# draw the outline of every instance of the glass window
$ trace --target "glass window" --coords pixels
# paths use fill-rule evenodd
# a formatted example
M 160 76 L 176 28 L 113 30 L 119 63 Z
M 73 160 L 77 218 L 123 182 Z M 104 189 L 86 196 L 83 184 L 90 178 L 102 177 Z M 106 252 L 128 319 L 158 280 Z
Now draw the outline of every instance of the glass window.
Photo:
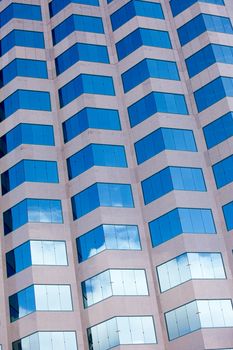
M 53 44 L 55 45 L 72 33 L 72 32 L 77 31 L 90 32 L 98 34 L 104 34 L 104 30 L 102 20 L 100 17 L 89 16 L 85 15 L 72 14 L 71 16 L 67 18 L 53 29 L 52 32 Z
M 40 91 L 22 90 L 17 90 L 0 103 L 0 122 L 7 118 L 18 110 L 21 109 L 32 110 L 51 111 L 50 95 L 49 92 Z
M 218 189 L 223 187 L 228 184 L 230 184 L 233 180 L 233 172 L 232 174 L 233 166 L 233 155 L 230 156 L 213 165 L 212 167 L 215 179 L 216 185 Z
M 67 159 L 67 165 L 69 178 L 70 180 L 84 172 L 94 166 L 99 166 L 120 167 L 127 167 L 127 163 L 126 158 L 124 146 L 116 145 L 91 144 L 90 144 L 84 148 Z
M 40 49 L 44 49 L 45 48 L 44 41 L 44 37 L 42 32 L 31 31 L 21 30 L 15 29 L 8 34 L 0 40 L 0 57 L 7 53 L 10 50 L 15 46 L 27 47 L 31 47 Z
M 52 0 L 49 4 L 50 17 L 52 17 L 54 16 L 63 9 L 67 6 L 72 3 L 82 4 L 94 6 L 99 6 L 99 1 L 97 0 Z
M 45 61 L 26 59 L 22 59 L 18 58 L 12 61 L 0 71 L 0 87 L 3 87 L 16 77 L 18 76 L 27 77 L 46 79 L 48 78 L 47 70 L 47 66 Z
M 165 317 L 167 325 L 169 340 L 172 340 L 202 328 L 229 327 L 233 327 L 233 317 L 232 300 L 196 300 L 175 309 L 166 313 L 165 312 Z
M 168 167 L 146 179 L 141 182 L 144 200 L 144 204 L 146 205 L 168 193 L 173 190 L 196 191 L 206 191 L 205 181 L 203 174 L 202 169 L 197 168 L 177 167 Z
M 151 237 L 153 247 L 157 246 L 183 233 L 192 234 L 212 234 L 216 233 L 214 221 L 211 209 L 189 208 L 177 208 L 173 210 L 150 222 L 149 226 Z
M 60 200 L 42 199 L 25 199 L 14 206 L 3 213 L 4 230 L 4 234 L 6 235 L 27 223 L 34 222 L 34 223 L 38 222 L 43 223 L 62 223 L 63 221 L 61 202 Z
M 208 150 L 209 149 L 226 140 L 232 136 L 233 136 L 233 112 L 230 112 L 217 119 L 203 128 L 203 130 Z
M 14 128 L 9 131 L 4 135 L 0 139 L 0 158 L 4 156 L 20 145 L 23 144 L 30 144 L 44 146 L 55 146 L 54 139 L 53 126 L 49 125 L 45 125 L 21 123 Z
M 172 80 L 180 80 L 180 79 L 176 63 L 171 61 L 167 61 L 155 59 L 150 59 L 146 58 L 125 72 L 121 75 L 124 89 L 124 93 L 129 91 L 149 78 L 167 79 Z
M 227 77 L 218 77 L 218 78 L 212 81 L 194 92 L 194 95 L 198 111 L 198 112 L 202 112 L 202 111 L 216 103 L 222 99 L 227 96 L 232 97 L 233 95 L 233 78 Z
M 134 207 L 134 203 L 132 194 L 131 185 L 127 184 L 118 184 L 100 183 L 96 183 L 79 193 L 75 195 L 71 198 L 73 214 L 73 219 L 75 220 L 92 211 L 101 206 L 106 207 L 119 207 L 132 208 Z
M 52 350 L 78 350 L 77 345 L 76 336 L 75 332 L 71 331 L 50 331 L 46 332 L 37 332 L 30 335 L 17 341 L 12 344 L 12 350 L 43 350 L 47 349 Z
M 89 128 L 97 129 L 114 130 L 121 130 L 121 127 L 119 118 L 119 114 L 117 110 L 105 109 L 87 107 L 83 109 L 79 112 L 65 121 L 63 124 L 63 128 L 64 140 L 65 143 L 71 140 Z
M 81 74 L 75 78 L 65 85 L 58 90 L 59 96 L 60 106 L 61 108 L 65 106 L 81 95 L 85 93 L 90 94 L 107 95 L 114 96 L 115 94 L 114 86 L 112 77 L 108 76 L 104 76 L 85 74 Z
M 222 208 L 224 216 L 227 229 L 229 231 L 233 229 L 233 202 L 232 202 L 225 204 Z
M 62 241 L 48 241 L 30 240 L 15 248 L 7 253 L 6 252 L 6 256 L 7 278 L 25 269 L 30 266 L 35 265 L 56 265 L 63 266 L 67 265 L 66 243 Z
M 162 48 L 171 49 L 172 47 L 169 35 L 170 34 L 166 31 L 157 30 L 144 28 L 138 28 L 132 32 L 118 42 L 116 44 L 116 48 L 119 62 L 121 60 L 142 46 L 160 47 Z
M 126 317 L 117 317 L 110 319 L 88 329 L 87 331 L 88 335 L 89 347 L 90 350 L 107 350 L 115 346 L 121 345 L 134 344 L 153 344 L 157 343 L 154 324 L 152 316 L 137 316 L 139 317 L 131 316 Z
M 136 16 L 140 16 L 160 19 L 164 19 L 164 16 L 161 4 L 147 1 L 135 0 L 131 0 L 122 7 L 115 12 L 110 16 L 113 31 L 114 31 L 134 17 Z
M 222 258 L 221 253 L 185 253 L 167 262 L 166 262 L 159 266 L 157 266 L 157 271 L 160 287 L 161 293 L 168 290 L 183 283 L 192 279 L 226 279 L 225 271 Z
M 6 171 L 1 174 L 1 182 L 2 196 L 15 188 L 21 184 L 25 182 L 30 182 L 53 183 L 58 183 L 59 181 L 58 177 L 57 162 L 53 161 L 31 160 L 23 160 L 18 163 Z
M 183 1 L 177 0 L 170 0 L 170 4 L 172 12 L 174 17 L 193 5 L 193 4 L 198 2 L 202 3 L 206 3 L 218 5 L 224 5 L 224 1 L 222 0 L 187 0 Z
M 130 106 L 128 108 L 128 112 L 131 128 L 142 122 L 157 112 L 161 113 L 176 114 L 180 114 L 187 115 L 188 112 L 184 95 L 160 92 L 152 92 Z
M 147 283 L 145 270 L 127 270 L 111 269 L 103 272 L 95 276 L 90 278 L 82 283 L 82 288 L 84 307 L 86 308 L 107 298 L 115 295 L 126 296 L 133 296 L 148 295 Z
M 24 289 L 9 297 L 10 317 L 11 323 L 33 312 L 38 311 L 72 311 L 71 289 L 69 285 L 33 285 Z
M 137 163 L 140 164 L 153 157 L 166 149 L 170 150 L 183 151 L 196 152 L 197 148 L 192 130 L 179 129 L 167 128 L 159 128 L 143 138 L 138 141 L 134 144 L 137 159 Z
M 138 227 L 134 225 L 101 225 L 79 237 L 76 240 L 78 255 L 79 263 L 86 260 L 102 251 L 107 249 L 112 250 L 141 250 L 140 238 L 139 237 Z
M 0 13 L 0 27 L 2 27 L 12 19 L 14 18 L 40 21 L 42 20 L 41 13 L 41 9 L 39 5 L 26 4 L 20 3 L 12 3 L 1 12 Z
M 86 61 L 100 63 L 109 63 L 109 58 L 107 48 L 106 46 L 98 45 L 83 43 L 76 43 L 76 44 L 72 46 L 67 50 L 58 56 L 55 60 L 56 69 L 57 75 L 61 74 L 62 73 L 76 63 L 76 62 L 81 61 Z
M 219 32 L 217 33 L 233 34 L 233 30 L 231 22 L 229 18 L 225 17 L 208 14 L 204 14 L 202 13 L 197 16 L 185 24 L 181 27 L 177 29 L 178 34 L 181 45 L 182 46 L 186 44 L 200 35 L 206 31 Z

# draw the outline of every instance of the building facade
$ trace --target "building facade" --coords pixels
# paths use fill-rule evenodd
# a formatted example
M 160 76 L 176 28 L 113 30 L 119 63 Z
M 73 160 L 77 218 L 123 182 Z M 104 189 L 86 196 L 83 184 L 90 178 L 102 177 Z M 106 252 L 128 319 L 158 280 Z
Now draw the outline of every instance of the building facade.
M 0 272 L 0 350 L 107 350 L 111 348 L 134 350 L 233 350 L 233 344 L 233 235 L 233 32 L 233 0 L 44 0 L 0 0 L 0 144 L 1 195 L 0 204 L 2 226 Z

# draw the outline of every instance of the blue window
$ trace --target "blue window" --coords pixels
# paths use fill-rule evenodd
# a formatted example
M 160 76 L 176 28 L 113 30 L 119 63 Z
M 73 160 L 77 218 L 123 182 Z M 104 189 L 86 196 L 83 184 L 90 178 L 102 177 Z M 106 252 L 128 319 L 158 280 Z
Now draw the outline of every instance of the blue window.
M 3 213 L 4 233 L 6 235 L 22 226 L 27 223 L 61 223 L 63 222 L 61 201 L 52 199 L 33 199 L 25 199 Z
M 32 285 L 10 296 L 9 299 L 10 318 L 11 322 L 13 322 L 33 312 L 38 311 L 72 311 L 71 289 L 69 285 Z
M 179 167 L 168 167 L 146 179 L 141 182 L 143 193 L 144 201 L 145 205 L 146 205 L 168 193 L 174 190 L 195 191 L 206 191 L 205 181 L 203 174 L 202 169 L 197 168 Z
M 63 241 L 48 241 L 32 240 L 26 242 L 10 251 L 6 255 L 6 259 L 7 277 L 12 276 L 30 266 L 35 265 L 66 266 L 67 264 L 66 243 Z
M 118 59 L 121 60 L 140 47 L 144 45 L 146 46 L 159 47 L 169 49 L 173 48 L 172 47 L 169 35 L 167 31 L 155 30 L 154 29 L 138 28 L 122 39 L 116 43 L 116 47 Z
M 93 94 L 108 95 L 112 96 L 116 94 L 115 93 L 112 77 L 86 74 L 81 74 L 75 78 L 68 83 L 64 86 L 59 89 L 59 93 L 60 107 L 63 107 L 84 93 Z
M 53 161 L 35 160 L 22 160 L 6 171 L 1 174 L 1 182 L 2 196 L 15 188 L 21 184 L 25 182 L 35 182 L 54 183 L 58 183 L 59 181 L 58 177 L 57 162 Z
M 63 127 L 64 141 L 65 143 L 71 140 L 89 128 L 97 129 L 114 130 L 121 130 L 121 127 L 119 118 L 119 114 L 117 110 L 103 109 L 98 108 L 86 107 L 63 123 Z
M 4 156 L 20 145 L 23 144 L 29 144 L 47 146 L 55 146 L 54 139 L 53 127 L 49 125 L 42 125 L 22 123 L 23 124 L 19 124 L 0 138 L 0 158 Z
M 76 43 L 76 44 L 72 46 L 56 58 L 55 61 L 57 75 L 61 74 L 62 73 L 77 62 L 80 61 L 86 61 L 102 63 L 109 63 L 108 51 L 106 46 L 90 44 L 82 43 Z
M 161 113 L 178 114 L 188 115 L 188 112 L 184 95 L 160 92 L 152 92 L 147 95 L 132 105 L 128 107 L 128 111 L 130 122 L 131 128 L 142 122 L 157 112 Z
M 150 222 L 149 226 L 151 237 L 153 247 L 157 246 L 179 235 L 184 233 L 191 234 L 215 234 L 216 232 L 215 226 L 211 209 L 189 208 L 177 208 Z
M 73 219 L 75 220 L 83 216 L 99 207 L 117 207 L 132 208 L 134 207 L 134 203 L 132 194 L 131 185 L 127 184 L 103 183 L 95 183 L 81 192 L 75 195 L 71 198 L 73 214 Z
M 227 77 L 219 77 L 217 78 L 201 88 L 194 92 L 194 95 L 198 111 L 199 112 L 200 112 L 221 100 L 222 99 L 227 96 L 232 97 L 233 95 L 233 78 Z
M 54 16 L 63 9 L 71 3 L 84 4 L 86 5 L 99 6 L 99 0 L 52 0 L 49 4 L 50 17 L 52 17 Z
M 110 16 L 113 31 L 114 31 L 134 17 L 136 16 L 140 16 L 160 19 L 164 19 L 164 15 L 162 9 L 161 4 L 147 1 L 135 0 L 131 0 L 122 7 L 115 12 Z
M 0 71 L 0 87 L 4 86 L 16 77 L 19 76 L 27 77 L 40 78 L 44 79 L 48 78 L 46 62 L 44 61 L 25 59 L 21 59 L 17 58 L 10 63 L 6 66 Z
M 224 216 L 227 229 L 229 231 L 233 229 L 233 200 L 232 202 L 225 204 L 222 208 Z
M 159 128 L 150 134 L 146 136 L 142 139 L 138 141 L 134 144 L 137 159 L 137 163 L 140 164 L 153 157 L 159 153 L 167 149 L 170 150 L 185 151 L 196 152 L 197 148 L 192 130 L 177 129 L 167 128 Z
M 121 167 L 127 167 L 127 163 L 124 146 L 118 145 L 93 144 L 92 144 L 90 144 L 67 159 L 67 164 L 69 179 L 72 179 L 77 176 L 94 166 L 98 166 Z
M 214 44 L 210 44 L 205 47 L 193 55 L 186 59 L 186 64 L 188 71 L 190 77 L 192 77 L 199 73 L 213 64 L 217 62 L 222 63 L 229 64 L 233 64 L 233 47 L 229 46 Z
M 0 121 L 1 121 L 7 118 L 18 110 L 20 109 L 35 110 L 51 111 L 50 95 L 49 92 L 40 91 L 22 90 L 17 90 L 0 103 Z
M 177 66 L 175 62 L 161 60 L 155 59 L 150 59 L 146 58 L 122 74 L 122 79 L 124 90 L 124 92 L 127 92 L 143 82 L 147 79 L 151 77 L 152 78 L 166 79 L 175 80 L 180 80 L 178 71 Z
M 229 18 L 207 14 L 200 14 L 185 24 L 177 30 L 178 32 L 179 39 L 182 46 L 186 44 L 200 35 L 206 31 L 218 32 L 219 33 L 233 34 L 233 30 L 231 22 Z
M 42 20 L 41 14 L 41 10 L 39 5 L 26 4 L 16 3 L 12 3 L 0 13 L 0 27 L 2 27 L 13 18 L 24 19 L 40 21 Z
M 195 3 L 199 2 L 202 3 L 206 3 L 218 5 L 224 5 L 224 1 L 222 0 L 187 0 L 183 1 L 177 0 L 171 0 L 170 3 L 171 9 L 174 17 L 185 10 L 191 6 Z
M 58 44 L 58 43 L 73 32 L 76 31 L 90 32 L 94 33 L 103 34 L 104 30 L 102 20 L 100 17 L 96 17 L 83 15 L 79 15 L 75 14 L 67 18 L 52 30 L 52 34 L 53 42 L 54 45 Z
M 139 236 L 138 227 L 134 225 L 102 225 L 95 228 L 81 236 L 76 239 L 78 258 L 79 262 L 82 262 L 101 252 L 105 250 L 141 250 L 140 238 Z
M 213 165 L 213 171 L 217 188 L 220 188 L 232 182 L 233 180 L 233 155 L 230 156 Z
M 8 34 L 0 40 L 0 56 L 2 56 L 5 54 L 15 46 L 27 47 L 31 47 L 35 48 L 44 49 L 45 45 L 44 44 L 44 37 L 42 32 L 29 31 L 23 30 L 13 30 Z
M 209 149 L 226 140 L 232 136 L 233 136 L 233 112 L 228 113 L 209 124 L 204 127 L 203 130 L 208 150 Z

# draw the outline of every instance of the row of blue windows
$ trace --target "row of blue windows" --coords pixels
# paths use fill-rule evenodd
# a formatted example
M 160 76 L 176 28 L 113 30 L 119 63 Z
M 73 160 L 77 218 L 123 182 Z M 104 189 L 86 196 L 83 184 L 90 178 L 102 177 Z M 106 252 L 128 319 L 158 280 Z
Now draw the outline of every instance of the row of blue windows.
M 182 46 L 186 44 L 200 35 L 206 31 L 209 31 L 229 34 L 233 34 L 233 28 L 230 19 L 226 17 L 218 16 L 207 14 L 200 14 L 185 24 L 177 30 L 179 38 L 181 45 Z
M 55 146 L 54 138 L 53 127 L 49 125 L 45 125 L 21 123 L 1 137 L 0 138 L 0 158 L 4 156 L 20 145 L 23 144 L 39 145 L 46 146 Z
M 134 225 L 112 225 L 108 224 L 99 226 L 93 229 L 81 236 L 76 239 L 78 258 L 79 262 L 82 262 L 94 256 L 102 251 L 107 250 L 141 250 L 140 236 L 139 235 L 138 227 Z
M 147 1 L 135 0 L 131 0 L 122 7 L 112 14 L 110 17 L 113 31 L 114 31 L 126 23 L 131 19 L 136 16 L 140 16 L 160 19 L 164 19 L 164 16 L 161 4 Z
M 3 38 L 0 41 L 0 56 L 2 56 L 5 54 L 15 46 L 28 47 L 43 49 L 45 46 L 43 33 L 41 32 L 32 31 L 20 30 L 16 29 L 14 30 L 13 30 Z
M 171 8 L 173 16 L 175 17 L 176 16 L 185 10 L 190 7 L 195 3 L 199 2 L 202 3 L 206 3 L 218 5 L 224 5 L 224 1 L 222 0 L 187 0 L 183 1 L 177 0 L 171 0 L 170 3 Z
M 41 11 L 40 6 L 38 5 L 27 4 L 15 3 L 11 3 L 10 5 L 1 12 L 0 13 L 0 27 L 2 27 L 13 18 L 24 19 L 40 21 L 42 20 Z
M 192 77 L 199 73 L 213 64 L 217 62 L 222 63 L 229 64 L 233 64 L 233 47 L 224 45 L 214 44 L 209 44 L 185 60 L 188 71 L 190 77 Z
M 0 121 L 1 121 L 7 118 L 18 110 L 21 109 L 36 110 L 51 111 L 51 107 L 50 96 L 49 92 L 40 91 L 24 90 L 17 90 L 0 103 Z
M 167 31 L 156 30 L 152 29 L 138 28 L 132 32 L 118 42 L 116 44 L 117 55 L 119 60 L 121 60 L 139 48 L 144 45 L 147 46 L 158 47 L 162 48 L 171 49 L 172 47 L 169 35 Z
M 124 90 L 124 92 L 127 92 L 143 82 L 149 78 L 167 79 L 174 80 L 180 80 L 180 79 L 176 63 L 175 62 L 155 59 L 150 59 L 146 58 L 122 74 L 122 79 Z
M 27 77 L 39 78 L 46 79 L 48 78 L 47 68 L 46 61 L 35 60 L 27 59 L 23 59 L 17 58 L 11 62 L 0 71 L 0 87 L 3 87 L 16 77 L 18 76 Z
M 64 141 L 65 143 L 71 140 L 89 128 L 110 130 L 114 130 L 118 131 L 121 130 L 121 127 L 118 110 L 105 109 L 89 107 L 86 107 L 76 114 L 68 119 L 63 123 L 63 129 Z
M 116 207 L 133 208 L 134 204 L 132 192 L 130 184 L 103 183 L 95 183 L 81 192 L 75 195 L 71 198 L 73 214 L 73 219 L 75 220 L 85 215 L 99 207 Z
M 187 115 L 188 113 L 187 107 L 184 95 L 180 94 L 176 94 L 160 92 L 152 92 L 147 95 L 132 105 L 128 107 L 128 111 L 130 122 L 131 127 L 133 127 L 147 119 L 151 116 L 156 113 L 160 113 L 179 114 Z
M 144 201 L 145 205 L 146 205 L 168 193 L 174 190 L 197 191 L 206 191 L 206 187 L 202 169 L 197 168 L 179 167 L 172 167 L 172 166 L 164 169 L 146 179 L 141 182 L 143 193 Z
M 127 167 L 127 163 L 124 146 L 118 145 L 93 144 L 92 144 L 90 144 L 84 148 L 67 159 L 67 165 L 69 178 L 70 180 L 91 168 L 91 167 L 96 166 L 121 167 Z
M 81 74 L 75 78 L 68 83 L 64 86 L 59 89 L 59 95 L 60 107 L 63 107 L 84 93 L 93 94 L 108 95 L 113 96 L 115 95 L 115 91 L 112 77 L 106 76 L 95 75 L 85 74 Z
M 71 16 L 67 18 L 52 30 L 52 34 L 53 42 L 54 45 L 58 44 L 58 43 L 73 32 L 76 31 L 80 31 L 96 33 L 103 34 L 104 30 L 102 20 L 100 17 L 96 17 L 83 15 L 79 15 L 75 14 L 77 15 L 71 15 Z
M 109 58 L 108 54 L 107 47 L 102 45 L 98 45 L 82 43 L 76 43 L 76 44 L 72 46 L 56 58 L 55 61 L 57 75 L 61 74 L 62 73 L 76 63 L 76 62 L 81 61 L 86 61 L 104 63 L 109 63 Z
M 199 112 L 203 111 L 204 110 L 212 105 L 216 103 L 225 97 L 232 97 L 233 95 L 233 78 L 227 77 L 219 77 L 217 78 L 201 88 L 194 92 L 194 95 L 198 111 Z
M 192 130 L 179 129 L 165 128 L 159 128 L 142 139 L 138 141 L 134 144 L 137 159 L 137 163 L 140 164 L 153 157 L 159 153 L 167 149 L 168 150 L 186 151 L 195 152 L 197 151 L 197 149 L 194 137 Z
M 3 213 L 4 233 L 6 235 L 22 226 L 27 223 L 62 223 L 63 221 L 61 201 L 60 200 L 44 199 L 37 199 L 27 198 L 18 203 L 14 206 Z
M 56 16 L 55 15 L 67 6 L 72 3 L 82 4 L 86 5 L 99 6 L 99 0 L 53 0 L 49 3 L 49 7 L 50 17 Z
M 215 234 L 216 232 L 214 221 L 211 209 L 191 208 L 176 208 L 169 212 L 154 220 L 149 223 L 149 227 L 151 236 L 152 246 L 154 247 L 159 245 L 179 235 L 184 233 L 191 234 Z
M 233 136 L 233 112 L 230 112 L 212 122 L 204 127 L 203 130 L 208 150 L 209 149 L 213 147 L 227 139 Z
M 2 196 L 15 188 L 21 184 L 25 182 L 35 182 L 54 183 L 58 183 L 59 181 L 58 177 L 57 162 L 53 161 L 35 160 L 22 160 L 6 171 L 1 174 L 1 182 Z
M 213 165 L 213 171 L 216 183 L 218 189 L 232 182 L 233 180 L 233 155 L 230 156 Z

